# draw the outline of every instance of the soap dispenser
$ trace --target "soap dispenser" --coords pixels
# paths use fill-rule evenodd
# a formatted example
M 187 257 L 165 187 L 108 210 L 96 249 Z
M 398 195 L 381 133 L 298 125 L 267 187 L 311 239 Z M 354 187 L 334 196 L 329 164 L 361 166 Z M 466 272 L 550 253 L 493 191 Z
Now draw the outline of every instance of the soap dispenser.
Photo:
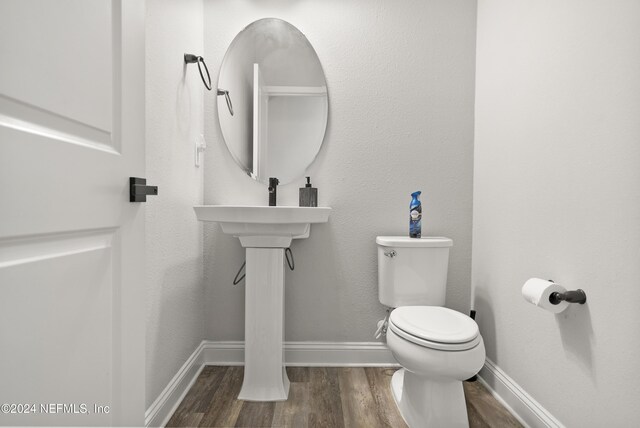
M 299 189 L 299 207 L 317 207 L 317 195 L 318 193 L 317 188 L 312 187 L 310 180 L 310 177 L 306 177 L 307 182 L 305 187 Z

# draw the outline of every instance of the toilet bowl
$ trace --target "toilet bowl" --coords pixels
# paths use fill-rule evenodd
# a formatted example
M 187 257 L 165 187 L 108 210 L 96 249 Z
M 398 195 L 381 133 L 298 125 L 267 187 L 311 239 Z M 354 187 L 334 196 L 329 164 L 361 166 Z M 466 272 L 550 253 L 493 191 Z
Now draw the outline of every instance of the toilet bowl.
M 387 344 L 394 357 L 403 368 L 393 375 L 390 387 L 400 413 L 410 428 L 469 427 L 462 381 L 480 372 L 485 360 L 485 350 L 483 341 L 476 322 L 466 315 L 444 307 L 446 291 L 449 249 L 453 244 L 451 239 L 443 237 L 412 238 L 395 236 L 380 236 L 375 239 L 378 246 L 378 286 L 380 302 L 392 309 L 388 321 Z
M 485 357 L 484 343 L 473 320 L 455 311 L 443 307 L 415 306 L 398 308 L 391 313 L 387 335 L 387 344 L 394 357 L 403 368 L 394 374 L 391 385 L 394 398 L 401 414 L 409 427 L 469 427 L 462 382 L 477 373 L 484 363 Z M 430 321 L 433 317 L 439 321 L 434 323 L 451 323 L 442 329 Z M 397 318 L 413 319 L 413 325 L 408 326 Z M 454 330 L 458 330 L 458 337 L 450 333 Z

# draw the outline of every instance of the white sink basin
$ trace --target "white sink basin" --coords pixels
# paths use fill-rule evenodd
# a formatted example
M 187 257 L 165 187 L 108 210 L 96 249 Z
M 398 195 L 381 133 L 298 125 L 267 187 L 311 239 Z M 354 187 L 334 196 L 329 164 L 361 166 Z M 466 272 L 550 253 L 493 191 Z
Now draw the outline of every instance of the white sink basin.
M 311 223 L 327 223 L 331 211 L 331 207 L 261 206 L 204 205 L 194 207 L 198 220 L 202 221 L 219 222 L 224 233 L 239 237 L 242 247 L 277 248 L 286 248 L 290 246 L 292 239 L 309 238 Z

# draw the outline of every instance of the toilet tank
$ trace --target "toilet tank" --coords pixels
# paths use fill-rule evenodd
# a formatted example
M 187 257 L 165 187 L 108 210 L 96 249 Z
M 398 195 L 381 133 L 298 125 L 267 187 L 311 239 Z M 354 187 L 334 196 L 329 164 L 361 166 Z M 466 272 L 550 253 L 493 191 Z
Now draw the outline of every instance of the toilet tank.
M 376 238 L 378 257 L 378 289 L 380 302 L 389 307 L 420 305 L 444 306 L 445 301 L 449 253 L 449 249 L 453 244 L 451 239 L 443 237 L 434 237 L 412 238 L 401 236 L 380 236 Z

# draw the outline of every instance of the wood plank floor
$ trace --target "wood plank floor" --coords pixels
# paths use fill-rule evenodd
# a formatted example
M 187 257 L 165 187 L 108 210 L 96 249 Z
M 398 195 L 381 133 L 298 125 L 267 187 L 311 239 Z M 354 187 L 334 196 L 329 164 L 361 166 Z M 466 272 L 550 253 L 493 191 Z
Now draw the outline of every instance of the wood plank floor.
M 384 427 L 401 428 L 406 426 L 396 408 L 389 385 L 396 368 L 366 367 L 337 368 L 333 367 L 288 367 L 287 372 L 291 382 L 288 400 L 279 402 L 257 402 L 241 401 L 236 399 L 241 387 L 244 367 L 206 366 L 168 423 L 168 427 L 289 427 L 293 428 L 338 427 L 358 427 L 369 428 Z M 478 382 L 470 383 L 464 383 L 470 427 L 475 428 L 498 427 L 521 427 L 517 420 Z

